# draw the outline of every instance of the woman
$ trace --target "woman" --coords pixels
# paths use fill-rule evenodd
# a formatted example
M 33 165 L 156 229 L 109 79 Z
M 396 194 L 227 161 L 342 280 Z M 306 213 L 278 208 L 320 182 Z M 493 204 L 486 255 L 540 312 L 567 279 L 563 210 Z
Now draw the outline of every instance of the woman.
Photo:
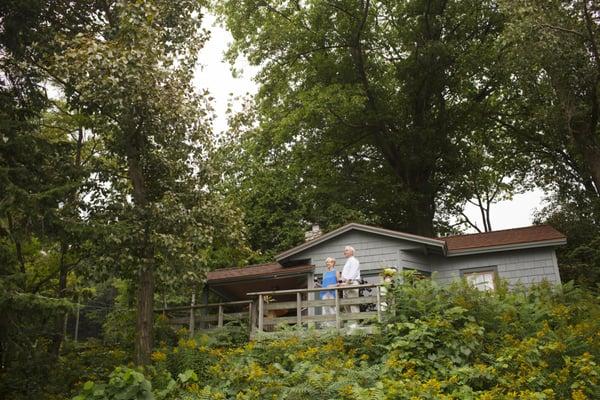
M 326 265 L 327 271 L 323 273 L 322 283 L 322 287 L 324 288 L 337 286 L 338 281 L 342 279 L 339 272 L 335 270 L 336 259 L 330 257 L 326 259 Z M 335 291 L 333 290 L 319 292 L 321 300 L 335 299 Z M 322 309 L 323 315 L 335 315 L 335 306 L 323 306 Z M 330 326 L 334 323 L 331 321 L 327 321 L 326 325 Z

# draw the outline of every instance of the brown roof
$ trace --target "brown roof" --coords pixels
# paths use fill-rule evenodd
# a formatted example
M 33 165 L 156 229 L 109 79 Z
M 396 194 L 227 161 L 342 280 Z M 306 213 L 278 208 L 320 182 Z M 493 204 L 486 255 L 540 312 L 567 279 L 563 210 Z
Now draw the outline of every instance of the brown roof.
M 567 239 L 564 235 L 549 225 L 538 225 L 534 226 L 495 231 L 484 233 L 458 235 L 441 238 L 440 239 L 445 241 L 449 252 L 491 247 L 550 241 L 558 241 Z
M 314 267 L 313 265 L 304 265 L 289 267 L 284 267 L 278 263 L 268 263 L 264 264 L 259 264 L 236 268 L 231 268 L 219 269 L 208 272 L 207 277 L 208 283 L 225 280 L 239 280 L 248 279 L 256 277 L 273 276 L 296 274 L 313 271 Z

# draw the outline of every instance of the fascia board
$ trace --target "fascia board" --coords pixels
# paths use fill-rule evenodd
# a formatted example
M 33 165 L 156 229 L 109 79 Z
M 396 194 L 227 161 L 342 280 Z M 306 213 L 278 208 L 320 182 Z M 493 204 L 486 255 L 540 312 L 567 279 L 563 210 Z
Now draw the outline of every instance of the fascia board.
M 567 239 L 557 239 L 542 241 L 496 246 L 491 246 L 460 250 L 449 250 L 446 256 L 451 257 L 480 254 L 503 251 L 509 251 L 533 248 L 562 246 L 567 243 Z

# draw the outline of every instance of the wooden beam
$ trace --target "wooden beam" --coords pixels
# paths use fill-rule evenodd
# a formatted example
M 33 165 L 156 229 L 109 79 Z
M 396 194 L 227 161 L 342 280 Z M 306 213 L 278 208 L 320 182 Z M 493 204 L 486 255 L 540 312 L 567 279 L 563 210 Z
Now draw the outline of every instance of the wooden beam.
M 340 304 L 341 305 L 372 304 L 376 304 L 377 300 L 377 296 L 367 296 L 363 297 L 349 298 L 339 300 Z M 266 304 L 264 308 L 268 311 L 287 309 L 294 309 L 297 305 L 297 301 L 287 301 L 285 302 L 274 302 Z M 336 303 L 334 299 L 326 299 L 322 300 L 313 300 L 309 301 L 303 300 L 301 302 L 301 308 L 311 307 L 315 307 L 332 306 Z
M 253 303 L 250 303 L 248 307 L 248 321 L 249 335 L 251 335 L 253 331 L 254 321 L 253 314 L 254 316 L 254 308 Z
M 296 324 L 299 329 L 302 325 L 302 314 L 301 316 L 302 308 L 302 304 L 301 293 L 297 293 L 296 300 L 296 306 L 297 320 Z
M 340 308 L 339 300 L 340 291 L 336 289 L 335 292 L 335 313 L 336 329 L 339 330 L 341 329 Z
M 191 339 L 194 336 L 195 324 L 194 306 L 195 304 L 195 292 L 192 292 L 191 302 L 190 306 L 189 327 L 189 335 Z
M 263 296 L 262 294 L 258 296 L 258 303 L 259 301 L 258 308 L 258 331 L 261 332 L 263 331 L 264 317 L 264 301 Z
M 314 272 L 311 272 L 307 274 L 307 289 L 309 290 L 314 289 Z M 310 318 L 310 316 L 314 316 L 316 314 L 316 310 L 314 306 L 312 307 L 308 306 L 307 309 L 307 314 Z M 308 291 L 307 294 L 307 299 L 309 302 L 315 300 L 315 291 Z M 313 324 L 309 323 L 307 327 L 314 327 L 314 322 Z
M 223 307 L 221 304 L 218 309 L 218 327 L 221 328 L 223 327 Z
M 253 300 L 243 300 L 241 301 L 224 302 L 216 303 L 212 303 L 202 304 L 191 306 L 187 306 L 173 307 L 164 309 L 164 308 L 154 310 L 154 312 L 159 312 L 159 313 L 185 310 L 186 311 L 192 308 L 196 309 L 207 308 L 215 308 L 221 305 L 228 306 L 233 305 L 250 304 Z
M 381 300 L 380 287 L 377 287 L 376 290 L 376 296 L 377 300 L 376 304 L 377 314 L 377 321 L 380 322 L 381 322 Z

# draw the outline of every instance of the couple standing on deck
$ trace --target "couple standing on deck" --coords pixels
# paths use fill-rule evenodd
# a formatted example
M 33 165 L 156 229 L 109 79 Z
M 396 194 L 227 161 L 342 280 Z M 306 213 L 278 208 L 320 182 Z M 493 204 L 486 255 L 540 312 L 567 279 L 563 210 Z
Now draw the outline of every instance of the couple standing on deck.
M 354 255 L 355 249 L 349 245 L 344 248 L 344 255 L 347 259 L 342 270 L 341 275 L 335 268 L 336 260 L 330 257 L 326 259 L 326 263 L 327 271 L 323 273 L 322 288 L 341 286 L 354 285 L 359 285 L 361 280 L 360 271 L 360 263 Z M 344 298 L 357 298 L 359 295 L 359 290 L 357 288 L 344 290 Z M 334 299 L 336 292 L 332 291 L 324 291 L 320 294 L 321 299 Z M 325 306 L 323 309 L 323 315 L 331 315 L 335 314 L 335 307 Z M 352 313 L 358 313 L 360 310 L 359 305 L 351 305 L 346 307 L 346 311 Z

